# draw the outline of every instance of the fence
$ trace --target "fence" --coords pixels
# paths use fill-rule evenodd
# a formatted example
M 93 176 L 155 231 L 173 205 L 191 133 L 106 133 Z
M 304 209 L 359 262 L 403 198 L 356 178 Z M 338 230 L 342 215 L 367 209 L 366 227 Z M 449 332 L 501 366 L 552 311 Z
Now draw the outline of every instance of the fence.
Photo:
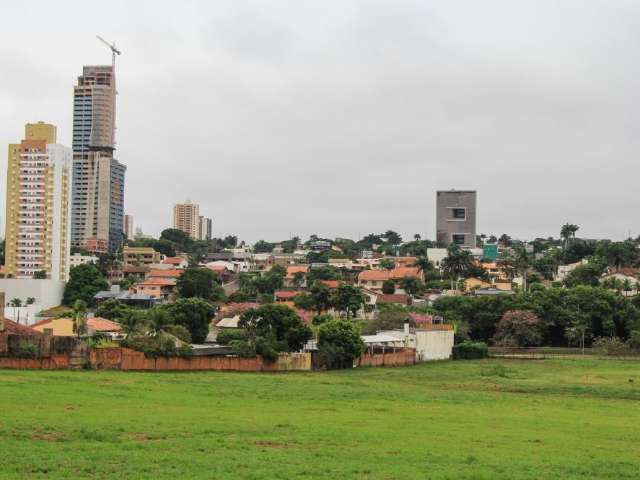
M 578 348 L 547 347 L 489 347 L 489 355 L 492 357 L 522 359 L 534 359 L 561 358 L 568 359 L 591 358 L 595 359 L 600 358 L 608 358 L 632 360 L 640 360 L 640 352 L 624 351 L 617 355 L 604 355 L 597 351 L 591 348 L 582 349 Z

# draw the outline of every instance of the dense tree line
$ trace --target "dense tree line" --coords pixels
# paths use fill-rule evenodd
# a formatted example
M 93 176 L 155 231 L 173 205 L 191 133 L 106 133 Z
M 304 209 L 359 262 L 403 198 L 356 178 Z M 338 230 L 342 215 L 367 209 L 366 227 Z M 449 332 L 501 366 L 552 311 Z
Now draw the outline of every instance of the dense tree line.
M 508 311 L 522 311 L 534 313 L 540 321 L 536 327 L 539 334 L 539 345 L 565 346 L 572 338 L 572 329 L 584 329 L 588 338 L 615 336 L 625 339 L 629 338 L 633 331 L 640 330 L 640 296 L 629 300 L 616 292 L 598 287 L 581 285 L 571 288 L 533 288 L 530 292 L 511 295 L 442 297 L 434 302 L 434 311 L 460 327 L 470 339 L 489 342 L 494 339 L 500 321 Z

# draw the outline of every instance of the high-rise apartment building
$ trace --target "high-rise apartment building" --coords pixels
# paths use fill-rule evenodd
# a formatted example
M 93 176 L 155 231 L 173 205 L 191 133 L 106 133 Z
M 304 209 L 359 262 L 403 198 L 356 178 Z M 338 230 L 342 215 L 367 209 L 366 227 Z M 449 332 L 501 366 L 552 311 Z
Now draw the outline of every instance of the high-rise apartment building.
M 84 247 L 88 244 L 107 244 L 109 251 L 116 251 L 122 243 L 123 237 L 124 184 L 126 167 L 114 158 L 115 140 L 115 64 L 108 66 L 85 66 L 74 90 L 73 139 L 73 181 L 71 238 L 73 246 Z
M 10 144 L 8 151 L 7 185 L 6 198 L 5 273 L 14 278 L 32 278 L 38 273 L 45 272 L 46 278 L 67 281 L 69 272 L 72 171 L 72 149 L 56 143 L 56 126 L 41 122 L 25 125 L 25 139 L 19 144 Z
M 199 239 L 199 205 L 187 200 L 185 203 L 175 204 L 173 210 L 173 228 L 177 229 L 182 231 L 194 239 Z
M 134 231 L 133 216 L 129 214 L 125 214 L 123 218 L 123 231 L 124 235 L 127 239 L 132 240 L 134 239 Z
M 203 216 L 199 216 L 198 227 L 198 240 L 211 240 L 212 236 L 212 219 Z
M 439 243 L 445 246 L 453 244 L 457 245 L 462 248 L 476 248 L 476 207 L 477 195 L 476 191 L 466 191 L 450 190 L 448 191 L 438 191 L 436 195 L 436 238 Z

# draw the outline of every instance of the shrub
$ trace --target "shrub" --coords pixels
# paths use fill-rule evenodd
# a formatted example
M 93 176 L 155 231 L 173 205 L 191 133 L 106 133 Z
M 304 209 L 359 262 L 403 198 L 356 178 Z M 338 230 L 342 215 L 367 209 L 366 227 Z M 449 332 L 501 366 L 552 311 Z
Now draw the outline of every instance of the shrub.
M 189 331 L 185 326 L 181 325 L 169 325 L 163 329 L 168 333 L 173 335 L 182 341 L 186 343 L 192 343 L 192 339 L 191 335 Z
M 316 314 L 312 319 L 312 324 L 317 326 L 325 323 L 332 320 L 333 318 L 331 315 L 327 314 Z
M 242 358 L 256 358 L 256 352 L 254 348 L 250 345 L 248 341 L 244 340 L 234 340 L 229 343 L 234 353 Z
M 619 338 L 614 336 L 615 337 L 599 337 L 594 340 L 593 345 L 594 350 L 601 355 L 612 356 L 622 355 L 627 351 L 627 347 L 623 341 Z
M 540 331 L 540 319 L 532 312 L 525 310 L 512 310 L 504 313 L 496 327 L 495 341 L 500 344 L 506 346 L 535 346 L 540 345 L 542 338 Z
M 640 330 L 632 330 L 627 341 L 627 347 L 631 349 L 632 350 L 639 351 L 640 349 Z
M 192 345 L 183 345 L 177 349 L 177 356 L 183 358 L 191 358 L 193 355 L 193 350 L 191 346 Z
M 366 347 L 360 336 L 357 326 L 353 322 L 340 320 L 332 320 L 320 326 L 318 337 L 318 353 L 324 366 L 336 368 L 345 367 L 353 364 L 353 360 L 359 357 L 365 351 Z
M 226 345 L 230 345 L 234 341 L 247 339 L 247 332 L 243 329 L 223 329 L 218 332 L 216 340 L 218 344 Z
M 488 347 L 486 343 L 482 342 L 474 342 L 466 341 L 461 343 L 454 345 L 452 351 L 454 359 L 471 359 L 488 358 Z
M 23 340 L 20 344 L 18 353 L 17 354 L 18 358 L 25 358 L 32 359 L 37 358 L 39 353 L 39 349 L 36 344 L 29 340 Z

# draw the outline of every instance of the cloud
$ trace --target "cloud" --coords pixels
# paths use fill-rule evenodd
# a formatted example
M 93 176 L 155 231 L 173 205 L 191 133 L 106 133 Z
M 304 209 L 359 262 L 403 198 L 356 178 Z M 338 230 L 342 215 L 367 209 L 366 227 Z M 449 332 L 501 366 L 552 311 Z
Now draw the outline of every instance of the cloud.
M 172 203 L 190 198 L 214 219 L 214 235 L 235 234 L 246 240 L 286 238 L 290 233 L 353 236 L 392 228 L 408 235 L 434 236 L 435 189 L 472 188 L 479 190 L 479 231 L 525 237 L 555 235 L 563 222 L 578 223 L 584 236 L 621 238 L 639 230 L 629 213 L 640 206 L 633 193 L 640 168 L 636 159 L 640 140 L 637 134 L 638 67 L 629 59 L 637 57 L 636 31 L 640 25 L 640 8 L 633 2 L 606 3 L 595 0 L 562 2 L 382 1 L 300 2 L 191 2 L 115 3 L 107 7 L 90 1 L 96 13 L 88 19 L 68 2 L 49 12 L 46 20 L 30 13 L 29 31 L 16 23 L 0 34 L 0 60 L 9 67 L 0 80 L 0 100 L 11 108 L 0 110 L 0 142 L 18 141 L 24 121 L 42 119 L 58 123 L 62 142 L 70 144 L 71 88 L 83 64 L 109 62 L 108 52 L 93 39 L 96 32 L 116 41 L 124 53 L 118 60 L 118 157 L 127 164 L 126 208 L 146 232 L 157 233 L 169 224 Z M 1 6 L 0 15 L 16 13 L 16 7 Z M 35 10 L 49 4 L 34 1 Z

